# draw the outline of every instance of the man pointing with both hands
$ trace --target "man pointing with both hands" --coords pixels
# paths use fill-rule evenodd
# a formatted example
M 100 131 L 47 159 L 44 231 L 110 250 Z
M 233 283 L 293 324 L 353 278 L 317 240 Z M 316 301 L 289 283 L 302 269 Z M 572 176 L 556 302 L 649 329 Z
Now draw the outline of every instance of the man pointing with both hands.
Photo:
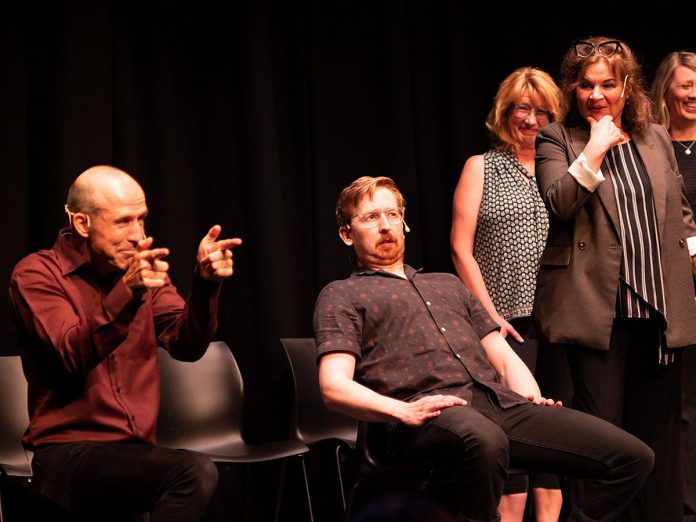
M 22 363 L 28 381 L 30 424 L 23 438 L 24 446 L 33 451 L 34 490 L 69 511 L 102 520 L 150 512 L 150 521 L 199 521 L 218 480 L 214 464 L 197 453 L 155 447 L 155 429 L 159 404 L 158 346 L 165 347 L 175 359 L 194 361 L 203 355 L 217 327 L 217 311 L 221 282 L 233 274 L 233 248 L 241 244 L 241 239 L 219 239 L 221 226 L 213 225 L 198 247 L 196 272 L 188 300 L 180 296 L 168 277 L 167 248 L 153 248 L 154 239 L 146 236 L 144 225 L 148 210 L 143 190 L 131 176 L 113 167 L 97 166 L 82 173 L 70 187 L 66 206 L 71 228 L 61 230 L 53 248 L 33 253 L 18 263 L 10 281 L 9 296 L 15 325 L 19 331 Z

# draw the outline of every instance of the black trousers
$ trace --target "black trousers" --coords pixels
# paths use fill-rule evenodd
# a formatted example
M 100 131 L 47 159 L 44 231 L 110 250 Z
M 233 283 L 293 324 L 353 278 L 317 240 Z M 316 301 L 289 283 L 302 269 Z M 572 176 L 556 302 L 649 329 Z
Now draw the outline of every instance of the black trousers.
M 683 353 L 682 382 L 682 429 L 681 433 L 683 453 L 684 505 L 684 522 L 696 522 L 696 348 L 686 348 Z
M 529 316 L 509 320 L 509 322 L 525 340 L 522 344 L 509 335 L 505 338 L 508 343 L 533 374 L 535 373 L 539 348 L 539 343 L 533 328 L 533 322 Z M 544 473 L 534 473 L 530 474 L 520 472 L 509 475 L 504 487 L 503 494 L 527 493 L 530 488 L 560 489 L 559 478 L 555 475 Z M 556 399 L 553 395 L 547 396 Z
M 502 409 L 482 390 L 476 388 L 472 405 L 456 406 L 442 410 L 442 414 L 418 429 L 399 424 L 393 433 L 390 452 L 398 458 L 431 461 L 439 468 L 456 469 L 458 479 L 459 519 L 465 521 L 498 521 L 497 509 L 509 465 L 522 467 L 529 470 L 589 478 L 587 490 L 572 511 L 569 521 L 608 521 L 617 519 L 639 489 L 652 468 L 654 457 L 652 451 L 635 437 L 601 419 L 564 407 L 539 406 L 529 403 Z
M 35 452 L 32 464 L 34 475 L 32 485 L 34 492 L 47 498 L 62 508 L 68 510 L 81 520 L 89 521 L 122 520 L 150 512 L 150 522 L 194 522 L 200 519 L 217 484 L 217 470 L 214 464 L 205 457 L 196 453 L 136 443 L 84 443 L 55 444 L 42 447 Z
M 574 407 L 608 421 L 633 434 L 647 444 L 655 452 L 655 465 L 644 486 L 627 510 L 627 518 L 632 521 L 682 522 L 683 513 L 682 464 L 680 438 L 681 396 L 681 353 L 677 353 L 677 362 L 666 366 L 658 365 L 658 345 L 660 326 L 657 320 L 635 319 L 614 319 L 609 352 L 571 345 L 567 351 L 575 392 Z

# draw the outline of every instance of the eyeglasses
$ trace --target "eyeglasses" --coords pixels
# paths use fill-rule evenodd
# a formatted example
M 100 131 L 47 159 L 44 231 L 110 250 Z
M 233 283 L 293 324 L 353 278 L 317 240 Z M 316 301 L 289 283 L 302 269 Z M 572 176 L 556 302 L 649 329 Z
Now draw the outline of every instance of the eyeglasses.
M 385 216 L 390 225 L 396 225 L 402 222 L 404 217 L 405 208 L 401 207 L 402 208 L 377 209 L 367 212 L 355 215 L 352 219 L 357 219 L 362 228 L 373 228 L 379 225 L 382 216 Z
M 534 108 L 527 104 L 514 104 L 513 107 L 513 112 L 514 116 L 520 119 L 527 119 L 533 111 L 536 119 L 540 122 L 548 122 L 550 118 L 550 112 L 546 110 L 542 109 Z
M 609 57 L 622 50 L 621 43 L 619 40 L 608 40 L 599 44 L 595 44 L 585 41 L 579 41 L 574 44 L 576 54 L 582 58 L 587 58 L 596 52 L 599 55 L 603 57 Z

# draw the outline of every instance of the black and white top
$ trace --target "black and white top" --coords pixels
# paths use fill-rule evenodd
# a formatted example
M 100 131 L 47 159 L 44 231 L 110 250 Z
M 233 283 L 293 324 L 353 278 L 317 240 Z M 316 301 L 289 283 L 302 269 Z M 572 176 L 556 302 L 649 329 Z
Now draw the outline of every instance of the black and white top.
M 526 180 L 533 177 L 517 159 L 513 153 L 491 150 L 484 154 L 484 180 L 483 195 L 479 212 L 473 254 L 480 268 L 487 290 L 498 313 L 507 320 L 531 315 L 540 256 L 544 249 L 548 231 L 548 214 L 535 183 Z
M 655 309 L 665 316 L 666 308 L 657 221 L 651 184 L 645 168 L 634 144 L 630 142 L 612 147 L 605 157 L 603 167 L 612 183 L 618 210 L 622 249 L 622 261 L 620 271 L 620 283 L 617 312 L 621 317 L 632 318 L 646 318 L 655 317 Z

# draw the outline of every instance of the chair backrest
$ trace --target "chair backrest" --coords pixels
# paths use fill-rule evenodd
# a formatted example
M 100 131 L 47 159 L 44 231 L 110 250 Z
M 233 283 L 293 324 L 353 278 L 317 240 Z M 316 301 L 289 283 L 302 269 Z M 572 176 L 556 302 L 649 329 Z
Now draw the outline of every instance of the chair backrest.
M 243 411 L 243 380 L 238 366 L 232 353 L 224 342 L 212 342 L 201 360 L 193 362 L 184 362 L 175 360 L 163 349 L 159 349 L 159 357 L 161 388 L 160 410 L 157 431 L 158 444 L 172 448 L 207 449 L 220 444 L 243 440 L 241 434 L 241 427 Z
M 21 444 L 21 438 L 29 423 L 27 400 L 27 383 L 22 370 L 20 356 L 0 356 L 0 467 L 8 476 L 31 477 L 31 471 L 28 456 Z
M 289 360 L 294 383 L 295 392 L 292 422 L 292 435 L 304 444 L 309 445 L 322 440 L 335 439 L 344 441 L 351 446 L 355 445 L 358 421 L 339 413 L 328 410 L 324 404 L 320 391 L 314 338 L 280 339 Z

